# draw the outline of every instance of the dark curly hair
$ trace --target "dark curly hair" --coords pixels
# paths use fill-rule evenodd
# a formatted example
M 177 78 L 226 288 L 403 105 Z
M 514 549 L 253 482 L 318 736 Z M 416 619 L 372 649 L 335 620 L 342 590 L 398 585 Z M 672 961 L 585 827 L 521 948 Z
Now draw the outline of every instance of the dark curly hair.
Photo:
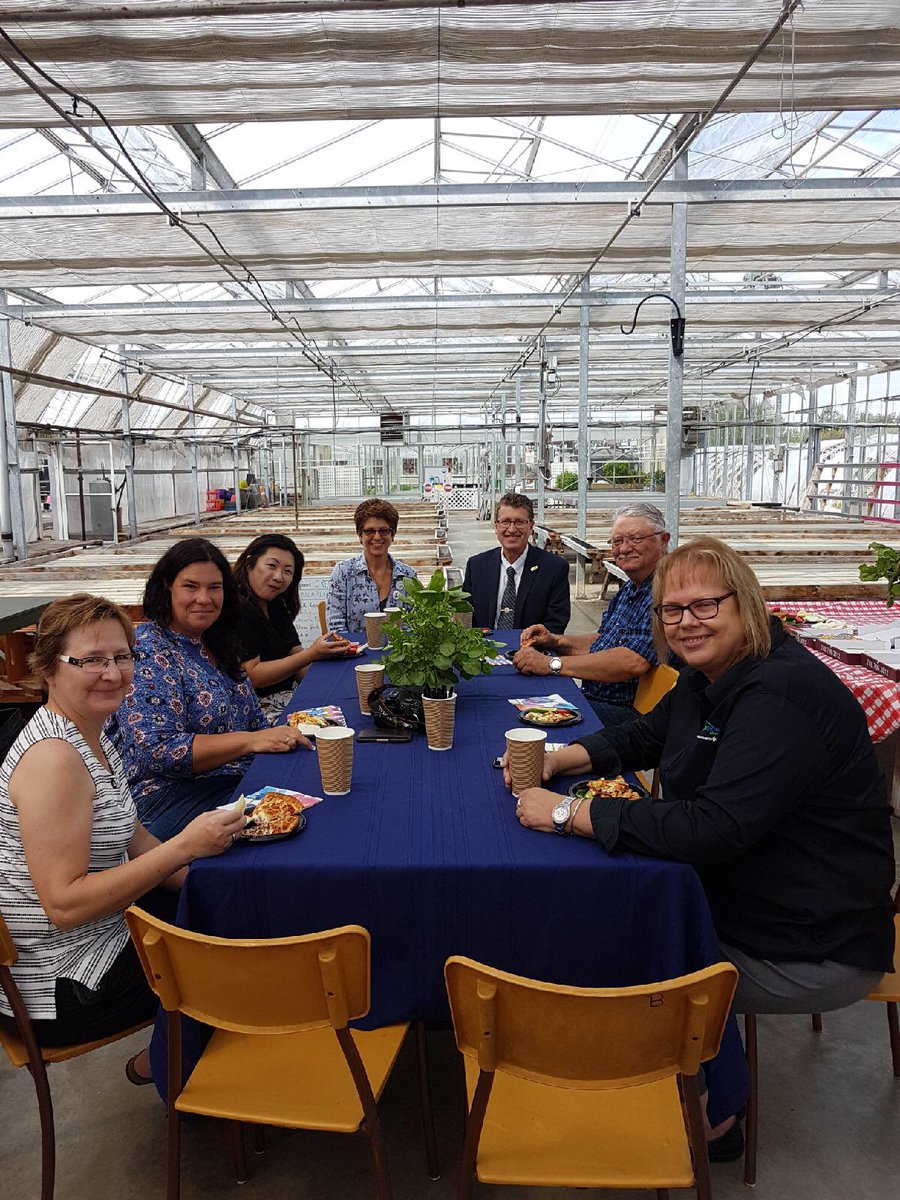
M 284 551 L 292 555 L 294 563 L 294 575 L 289 585 L 277 599 L 282 600 L 292 619 L 296 617 L 300 609 L 299 588 L 305 561 L 303 554 L 292 539 L 280 533 L 272 533 L 257 537 L 248 545 L 238 558 L 233 571 L 240 596 L 245 600 L 253 600 L 254 596 L 249 581 L 249 574 L 258 560 L 267 550 L 274 549 Z
M 361 534 L 366 521 L 371 517 L 379 518 L 385 521 L 389 528 L 392 536 L 396 534 L 399 521 L 399 513 L 395 506 L 389 502 L 379 498 L 371 498 L 360 503 L 354 512 L 354 518 L 357 535 Z
M 214 657 L 217 664 L 234 681 L 240 680 L 242 673 L 237 640 L 240 606 L 238 591 L 230 565 L 221 550 L 206 538 L 187 538 L 176 541 L 156 563 L 146 584 L 143 599 L 144 617 L 168 628 L 172 619 L 171 586 L 180 572 L 196 563 L 209 561 L 221 571 L 223 586 L 223 602 L 221 611 L 215 622 L 201 635 L 201 640 Z

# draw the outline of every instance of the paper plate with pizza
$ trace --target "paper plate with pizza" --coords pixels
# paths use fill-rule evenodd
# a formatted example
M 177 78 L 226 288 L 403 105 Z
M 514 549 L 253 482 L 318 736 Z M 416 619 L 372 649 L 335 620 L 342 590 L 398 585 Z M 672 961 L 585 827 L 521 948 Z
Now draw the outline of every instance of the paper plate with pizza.
M 247 824 L 239 836 L 239 840 L 257 843 L 281 840 L 301 832 L 307 821 L 304 810 L 321 800 L 317 797 L 308 796 L 286 789 L 268 787 L 259 789 L 250 796 L 242 797 L 238 804 L 243 800 L 248 818 Z

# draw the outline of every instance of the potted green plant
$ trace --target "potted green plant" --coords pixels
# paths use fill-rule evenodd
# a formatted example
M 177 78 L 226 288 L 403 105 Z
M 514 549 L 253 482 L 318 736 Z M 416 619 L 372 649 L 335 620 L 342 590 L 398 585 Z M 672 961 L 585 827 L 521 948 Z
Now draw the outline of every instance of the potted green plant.
M 874 564 L 861 564 L 859 568 L 860 581 L 873 582 L 886 578 L 888 588 L 886 606 L 891 608 L 900 594 L 900 552 L 891 547 L 879 542 L 873 542 L 868 545 L 869 552 L 874 552 L 876 556 Z
M 496 648 L 495 643 L 486 640 L 480 629 L 467 628 L 456 619 L 457 615 L 471 614 L 468 596 L 460 587 L 448 587 L 443 572 L 437 569 L 426 586 L 414 578 L 405 579 L 400 611 L 385 622 L 386 650 L 382 658 L 391 684 L 421 688 L 428 743 L 431 749 L 451 749 L 455 716 L 456 686 L 459 677 L 469 679 L 492 670 L 485 658 Z

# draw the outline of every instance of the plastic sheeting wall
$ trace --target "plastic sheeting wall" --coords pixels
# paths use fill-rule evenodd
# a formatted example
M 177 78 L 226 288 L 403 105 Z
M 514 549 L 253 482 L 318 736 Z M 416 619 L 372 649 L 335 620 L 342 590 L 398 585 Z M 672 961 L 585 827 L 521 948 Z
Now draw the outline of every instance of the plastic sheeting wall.
M 134 484 L 138 524 L 191 514 L 195 506 L 188 448 L 144 443 L 136 447 Z M 90 537 L 92 508 L 100 504 L 92 498 L 92 485 L 111 479 L 111 465 L 114 473 L 122 527 L 127 533 L 128 523 L 127 499 L 123 487 L 125 476 L 124 443 L 83 442 L 81 448 L 82 475 L 86 506 L 86 531 Z M 206 508 L 206 489 L 234 487 L 234 476 L 230 452 L 217 447 L 198 448 L 198 479 L 201 512 Z M 65 474 L 65 489 L 70 497 L 70 536 L 80 536 L 80 515 L 77 496 L 78 486 L 75 444 L 69 441 L 60 447 Z M 248 469 L 247 452 L 239 452 L 239 474 L 244 479 Z M 110 536 L 106 531 L 98 529 L 94 536 Z

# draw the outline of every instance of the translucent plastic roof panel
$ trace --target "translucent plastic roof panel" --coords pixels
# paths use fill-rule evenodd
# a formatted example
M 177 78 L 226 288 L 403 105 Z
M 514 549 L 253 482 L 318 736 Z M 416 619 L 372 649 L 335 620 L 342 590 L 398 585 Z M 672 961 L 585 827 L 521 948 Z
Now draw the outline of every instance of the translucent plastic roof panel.
M 114 7 L 89 0 L 0 0 L 0 20 L 35 60 L 101 103 L 113 124 L 139 124 L 302 118 L 347 119 L 405 115 L 442 116 L 485 114 L 707 111 L 772 28 L 782 6 L 771 0 L 646 0 L 642 3 L 473 3 L 460 8 L 383 3 L 361 10 L 346 10 L 339 0 L 257 13 L 247 0 L 217 6 L 216 15 L 203 14 L 191 0 L 125 0 Z M 801 6 L 783 36 L 774 39 L 728 101 L 733 112 L 777 108 L 787 90 L 798 109 L 878 108 L 894 102 L 900 42 L 897 7 L 875 0 L 834 0 Z M 60 119 L 8 69 L 0 67 L 0 110 L 7 125 L 60 124 Z
M 532 202 L 503 191 L 482 199 L 477 192 L 465 203 L 436 203 L 412 190 L 350 193 L 285 192 L 221 193 L 195 199 L 192 209 L 213 231 L 197 230 L 212 252 L 218 252 L 216 238 L 260 280 L 407 275 L 501 274 L 507 271 L 544 274 L 581 272 L 621 225 L 626 194 L 604 194 L 597 183 Z M 222 280 L 224 270 L 181 231 L 172 227 L 152 204 L 139 196 L 0 199 L 0 254 L 6 286 L 44 288 L 57 284 L 113 284 L 140 277 L 146 282 Z M 890 269 L 900 257 L 900 191 L 860 204 L 837 200 L 800 200 L 787 186 L 767 200 L 693 203 L 688 226 L 688 269 L 693 270 L 838 269 Z M 670 260 L 670 219 L 664 188 L 620 234 L 603 258 L 605 268 L 626 272 L 666 271 Z M 172 207 L 183 207 L 175 193 L 167 198 Z

